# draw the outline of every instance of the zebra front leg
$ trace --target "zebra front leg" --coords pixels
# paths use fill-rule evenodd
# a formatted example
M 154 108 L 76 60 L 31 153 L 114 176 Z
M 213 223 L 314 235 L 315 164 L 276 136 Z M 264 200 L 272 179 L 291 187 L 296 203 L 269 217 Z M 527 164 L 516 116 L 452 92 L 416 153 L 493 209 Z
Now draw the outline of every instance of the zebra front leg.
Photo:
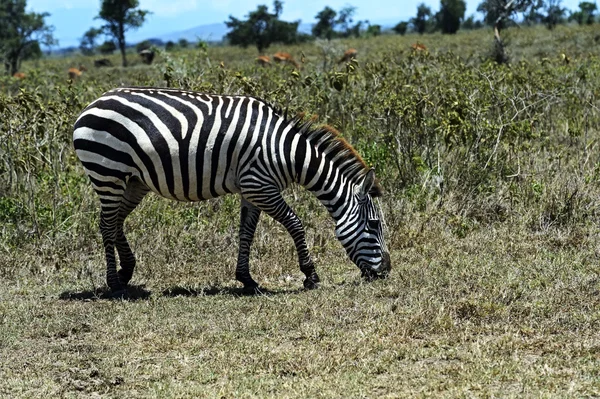
M 273 188 L 272 190 L 266 189 L 262 189 L 260 193 L 247 197 L 259 208 L 284 226 L 294 241 L 298 255 L 300 268 L 306 277 L 303 284 L 306 289 L 313 289 L 318 287 L 320 279 L 316 272 L 315 267 L 308 250 L 305 238 L 305 231 L 301 221 L 284 200 L 280 192 Z
M 239 241 L 239 248 L 238 259 L 236 269 L 236 279 L 241 282 L 246 290 L 253 292 L 257 290 L 259 285 L 252 278 L 249 271 L 249 259 L 250 251 L 258 221 L 260 216 L 261 210 L 242 197 L 241 203 Z

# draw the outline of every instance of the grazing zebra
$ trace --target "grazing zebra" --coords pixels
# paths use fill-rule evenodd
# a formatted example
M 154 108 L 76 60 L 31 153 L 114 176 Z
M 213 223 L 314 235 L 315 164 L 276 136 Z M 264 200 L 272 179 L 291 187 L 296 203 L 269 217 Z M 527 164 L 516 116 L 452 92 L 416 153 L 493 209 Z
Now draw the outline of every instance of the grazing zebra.
M 236 278 L 246 289 L 255 290 L 258 286 L 249 273 L 249 254 L 260 213 L 265 212 L 283 225 L 293 238 L 298 254 L 301 271 L 306 275 L 305 288 L 315 288 L 320 281 L 308 251 L 302 223 L 282 197 L 281 191 L 295 182 L 312 191 L 328 210 L 336 223 L 336 235 L 352 260 L 368 279 L 386 275 L 390 269 L 390 258 L 385 246 L 380 217 L 371 197 L 381 196 L 381 189 L 374 176 L 354 149 L 330 127 L 313 128 L 310 123 L 300 123 L 300 118 L 287 119 L 262 100 L 246 96 L 221 96 L 173 89 L 132 87 L 114 89 L 104 94 L 85 109 L 75 123 L 73 140 L 76 152 L 101 201 L 100 225 L 107 265 L 107 285 L 115 292 L 126 287 L 134 271 L 135 259 L 123 231 L 123 222 L 149 191 L 178 201 L 198 201 L 217 197 L 229 193 L 241 193 L 241 217 Z M 119 255 L 121 269 L 116 269 L 115 246 Z

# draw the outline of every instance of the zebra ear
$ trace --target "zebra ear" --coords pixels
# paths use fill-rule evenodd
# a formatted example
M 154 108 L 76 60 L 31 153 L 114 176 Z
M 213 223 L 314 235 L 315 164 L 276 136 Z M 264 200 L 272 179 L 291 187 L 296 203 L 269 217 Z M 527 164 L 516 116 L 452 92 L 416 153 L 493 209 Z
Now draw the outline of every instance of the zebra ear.
M 360 192 L 361 196 L 366 196 L 370 191 L 375 183 L 375 173 L 374 169 L 370 169 L 365 175 L 364 179 L 361 185 Z

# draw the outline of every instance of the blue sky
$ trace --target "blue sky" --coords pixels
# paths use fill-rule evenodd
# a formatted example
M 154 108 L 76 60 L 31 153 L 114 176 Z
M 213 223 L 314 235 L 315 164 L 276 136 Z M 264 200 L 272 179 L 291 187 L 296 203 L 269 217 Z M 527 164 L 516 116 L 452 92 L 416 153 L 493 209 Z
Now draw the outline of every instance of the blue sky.
M 201 25 L 224 22 L 230 14 L 240 19 L 260 4 L 267 4 L 271 9 L 273 0 L 215 0 L 211 1 L 191 0 L 140 0 L 140 7 L 153 13 L 143 27 L 127 34 L 127 41 L 133 43 L 145 39 L 192 28 Z M 303 0 L 284 0 L 282 19 L 291 21 L 300 19 L 304 23 L 314 23 L 315 15 L 327 5 L 336 10 L 348 5 L 357 7 L 355 18 L 362 20 L 368 19 L 372 23 L 389 24 L 406 20 L 415 15 L 417 4 L 424 2 L 435 11 L 439 8 L 440 0 L 333 0 L 325 1 Z M 52 15 L 46 21 L 55 27 L 55 36 L 59 41 L 60 47 L 78 45 L 79 39 L 88 28 L 101 25 L 100 21 L 93 19 L 98 13 L 101 0 L 28 0 L 28 9 L 38 12 L 48 12 Z M 467 0 L 467 15 L 474 13 L 481 0 Z M 569 9 L 576 9 L 580 0 L 563 0 L 563 6 Z

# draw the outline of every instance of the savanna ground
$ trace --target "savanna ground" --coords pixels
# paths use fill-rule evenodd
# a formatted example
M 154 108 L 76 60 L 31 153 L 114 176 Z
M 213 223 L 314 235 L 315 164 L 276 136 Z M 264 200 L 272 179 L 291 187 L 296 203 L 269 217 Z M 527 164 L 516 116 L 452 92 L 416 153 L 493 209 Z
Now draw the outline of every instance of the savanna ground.
M 493 36 L 486 30 L 447 36 L 391 36 L 345 42 L 320 43 L 284 49 L 304 61 L 301 71 L 279 66 L 265 69 L 254 65 L 255 49 L 213 48 L 160 54 L 152 66 L 143 65 L 131 55 L 133 67 L 93 69 L 92 58 L 49 59 L 23 65 L 27 79 L 0 78 L 0 395 L 4 397 L 568 397 L 600 397 L 600 44 L 595 28 L 560 27 L 551 32 L 539 27 L 508 30 L 511 66 L 499 66 L 486 60 Z M 386 192 L 380 203 L 386 218 L 393 270 L 390 278 L 365 284 L 333 235 L 333 224 L 320 204 L 300 188 L 291 189 L 286 196 L 305 224 L 308 242 L 323 283 L 318 290 L 304 291 L 292 241 L 283 229 L 265 216 L 261 219 L 251 258 L 252 275 L 271 293 L 244 297 L 233 277 L 236 258 L 239 198 L 232 196 L 197 204 L 180 204 L 149 195 L 125 223 L 138 263 L 127 300 L 109 300 L 104 284 L 104 260 L 98 229 L 98 202 L 71 148 L 71 126 L 82 108 L 106 90 L 121 85 L 158 85 L 221 93 L 254 94 L 287 108 L 291 114 L 306 112 L 340 129 L 378 173 Z M 349 46 L 359 49 L 359 63 L 336 66 L 333 61 Z M 81 64 L 89 67 L 80 80 L 68 82 L 65 69 Z M 430 51 L 412 52 L 409 45 L 419 39 Z

